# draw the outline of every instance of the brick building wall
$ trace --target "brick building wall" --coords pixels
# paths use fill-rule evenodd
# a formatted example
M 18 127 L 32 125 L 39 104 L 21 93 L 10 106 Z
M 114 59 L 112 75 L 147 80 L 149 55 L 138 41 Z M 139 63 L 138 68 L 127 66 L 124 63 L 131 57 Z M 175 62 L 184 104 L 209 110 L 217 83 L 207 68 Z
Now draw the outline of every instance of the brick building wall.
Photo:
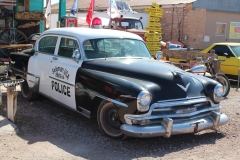
M 162 28 L 162 40 L 164 41 L 173 40 L 177 40 L 181 42 L 185 45 L 185 47 L 197 49 L 203 49 L 204 47 L 204 40 L 206 21 L 206 9 L 197 8 L 194 10 L 190 9 L 187 7 L 174 7 L 172 8 L 162 8 L 164 9 L 163 16 L 161 20 Z

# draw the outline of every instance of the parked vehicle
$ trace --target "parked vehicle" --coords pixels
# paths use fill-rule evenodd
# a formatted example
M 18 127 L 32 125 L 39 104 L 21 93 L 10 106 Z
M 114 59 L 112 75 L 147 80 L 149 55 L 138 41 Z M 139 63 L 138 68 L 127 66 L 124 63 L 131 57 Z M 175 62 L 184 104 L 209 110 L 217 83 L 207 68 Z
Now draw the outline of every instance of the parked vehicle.
M 121 17 L 111 18 L 109 21 L 108 29 L 112 29 L 125 31 L 133 33 L 139 35 L 144 41 L 145 39 L 144 34 L 147 32 L 144 28 L 143 30 L 143 25 L 141 21 L 142 17 L 137 18 L 131 17 L 123 17 L 121 14 Z
M 204 53 L 210 53 L 214 50 L 217 55 L 218 55 L 218 59 L 226 59 L 225 61 L 221 63 L 221 68 L 220 68 L 229 78 L 229 76 L 234 77 L 238 76 L 238 72 L 240 65 L 239 56 L 240 58 L 240 43 L 236 43 L 225 42 L 221 43 L 214 43 L 205 49 L 199 52 Z M 169 59 L 171 60 L 169 61 L 175 62 L 179 62 L 186 61 L 185 59 L 181 59 L 181 57 L 173 57 Z M 165 54 L 164 53 L 162 59 L 165 60 L 167 59 Z M 179 49 L 174 49 L 177 50 Z
M 215 52 L 218 56 L 219 59 L 226 59 L 225 61 L 221 63 L 221 70 L 223 70 L 226 75 L 238 76 L 238 72 L 240 65 L 240 43 L 222 42 L 224 43 L 214 43 L 205 49 L 200 52 L 206 53 L 210 53 L 212 51 L 210 50 L 215 50 Z
M 171 64 L 183 69 L 187 72 L 188 72 L 204 76 L 211 78 L 217 81 L 223 85 L 223 88 L 224 92 L 223 97 L 225 97 L 229 94 L 231 86 L 230 87 L 230 82 L 227 76 L 222 73 L 216 72 L 216 71 L 213 65 L 215 64 L 213 63 L 218 63 L 218 65 L 219 65 L 226 60 L 219 60 L 215 58 L 211 57 L 209 57 L 204 61 L 203 62 L 202 57 L 196 57 L 196 61 L 195 62 L 187 63 L 176 62 L 166 61 L 163 60 L 163 62 Z M 160 51 L 156 53 L 156 59 L 159 60 L 162 58 L 162 52 Z
M 229 94 L 231 86 L 230 87 L 230 82 L 227 76 L 221 73 L 216 73 L 215 69 L 214 69 L 213 65 L 214 61 L 215 63 L 219 63 L 224 62 L 224 60 L 220 60 L 216 59 L 211 60 L 211 57 L 208 57 L 206 61 L 203 61 L 201 57 L 196 58 L 198 59 L 196 63 L 193 63 L 193 66 L 189 69 L 184 71 L 190 72 L 195 74 L 199 74 L 205 76 L 206 76 L 215 80 L 222 84 L 224 88 L 224 92 L 223 97 L 225 97 Z
M 227 123 L 228 117 L 224 114 L 220 113 L 221 107 L 220 103 L 223 97 L 223 86 L 216 81 L 203 76 L 188 73 L 174 66 L 153 59 L 142 38 L 138 35 L 122 31 L 103 29 L 81 28 L 57 28 L 48 30 L 42 33 L 36 42 L 34 51 L 28 54 L 22 53 L 12 53 L 10 56 L 11 60 L 10 69 L 11 74 L 18 79 L 26 79 L 21 85 L 21 90 L 22 96 L 28 100 L 36 100 L 39 94 L 46 96 L 59 104 L 69 108 L 89 118 L 96 114 L 99 127 L 104 134 L 115 139 L 123 139 L 128 136 L 133 137 L 153 137 L 162 136 L 167 137 L 178 134 L 193 133 L 208 129 L 215 129 Z

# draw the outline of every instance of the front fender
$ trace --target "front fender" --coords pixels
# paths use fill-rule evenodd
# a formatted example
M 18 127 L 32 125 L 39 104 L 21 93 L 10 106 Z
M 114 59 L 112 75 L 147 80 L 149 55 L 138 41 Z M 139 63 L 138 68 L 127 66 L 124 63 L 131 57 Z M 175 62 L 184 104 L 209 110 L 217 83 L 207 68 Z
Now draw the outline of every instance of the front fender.
M 121 118 L 122 118 L 125 113 L 132 113 L 136 112 L 137 106 L 137 97 L 140 92 L 144 90 L 148 90 L 144 86 L 136 82 L 138 81 L 127 77 L 125 77 L 102 72 L 92 70 L 80 69 L 77 71 L 76 78 L 76 100 L 77 106 L 80 106 L 85 109 L 90 110 L 92 109 L 93 104 L 93 99 L 97 97 L 99 97 L 105 100 L 110 101 L 118 107 L 119 107 L 119 111 Z M 125 104 L 127 107 L 124 106 L 120 104 L 120 103 Z
M 191 74 L 189 73 L 191 76 L 200 82 L 201 82 L 204 87 L 202 88 L 204 88 L 204 92 L 205 96 L 210 97 L 212 97 L 212 94 L 214 90 L 214 87 L 220 82 L 218 82 L 215 80 L 201 75 Z

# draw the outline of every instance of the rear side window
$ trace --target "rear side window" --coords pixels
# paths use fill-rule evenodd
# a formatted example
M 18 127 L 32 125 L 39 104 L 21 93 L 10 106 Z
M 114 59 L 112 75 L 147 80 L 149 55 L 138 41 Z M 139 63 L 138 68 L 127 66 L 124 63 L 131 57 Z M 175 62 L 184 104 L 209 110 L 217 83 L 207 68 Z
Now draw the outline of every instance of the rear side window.
M 223 45 L 219 45 L 215 46 L 211 49 L 214 49 L 216 54 L 219 56 L 227 56 L 223 53 L 227 53 L 229 57 L 236 57 L 234 55 L 228 47 Z
M 54 54 L 55 49 L 58 37 L 54 36 L 49 36 L 42 38 L 39 42 L 39 46 L 38 50 L 41 52 L 49 54 Z

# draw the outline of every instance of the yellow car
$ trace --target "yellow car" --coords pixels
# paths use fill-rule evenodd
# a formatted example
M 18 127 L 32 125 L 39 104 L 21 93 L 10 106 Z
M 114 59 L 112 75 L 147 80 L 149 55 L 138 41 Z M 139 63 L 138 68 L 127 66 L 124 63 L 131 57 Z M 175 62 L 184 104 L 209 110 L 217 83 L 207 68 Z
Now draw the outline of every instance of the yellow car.
M 238 71 L 240 68 L 240 43 L 228 42 L 224 42 L 222 43 L 214 43 L 205 49 L 200 52 L 205 53 L 210 53 L 211 50 L 214 49 L 216 54 L 218 55 L 218 59 L 225 59 L 225 61 L 221 63 L 221 70 L 223 70 L 226 75 L 236 76 L 238 75 Z

